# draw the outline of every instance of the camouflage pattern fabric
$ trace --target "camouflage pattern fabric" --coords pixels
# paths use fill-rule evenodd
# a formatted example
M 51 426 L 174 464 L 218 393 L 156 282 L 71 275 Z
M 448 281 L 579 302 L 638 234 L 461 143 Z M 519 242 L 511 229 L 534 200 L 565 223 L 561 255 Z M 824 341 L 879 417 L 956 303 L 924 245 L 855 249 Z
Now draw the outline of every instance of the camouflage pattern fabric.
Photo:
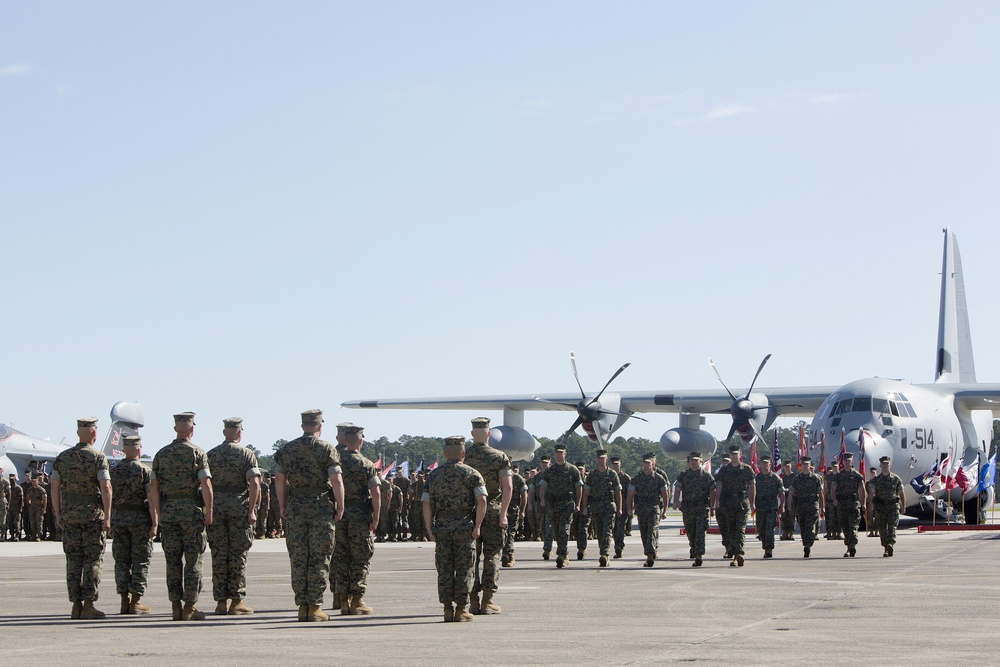
M 63 524 L 63 548 L 67 561 L 67 585 L 70 601 L 96 600 L 101 576 L 106 539 L 102 526 L 105 516 L 101 499 L 99 481 L 110 479 L 109 468 L 106 457 L 88 444 L 79 443 L 71 449 L 65 450 L 58 455 L 53 465 L 52 479 L 60 482 L 62 495 L 61 514 L 60 518 Z
M 187 439 L 177 439 L 158 451 L 152 463 L 151 478 L 157 480 L 161 497 L 161 543 L 166 563 L 166 578 L 169 600 L 194 604 L 198 600 L 202 586 L 203 555 L 206 547 L 204 516 L 198 495 L 201 479 L 211 477 L 207 454 Z
M 891 471 L 888 475 L 878 474 L 869 482 L 875 513 L 875 524 L 883 548 L 893 546 L 896 541 L 896 531 L 899 520 L 899 493 L 903 488 L 901 478 Z
M 19 485 L 13 484 L 10 490 L 10 498 L 7 511 L 7 529 L 11 539 L 18 540 L 22 529 L 22 522 L 21 518 L 23 502 L 23 491 Z
M 228 600 L 243 600 L 246 596 L 246 578 L 247 554 L 252 545 L 256 529 L 248 522 L 249 500 L 249 482 L 260 475 L 258 460 L 253 452 L 234 441 L 227 441 L 208 451 L 207 456 L 213 479 L 213 524 L 207 527 L 207 537 L 212 556 L 213 599 L 217 601 Z
M 832 486 L 836 481 L 841 471 L 835 474 L 831 472 L 826 472 L 823 476 L 826 493 L 825 499 L 826 503 L 825 507 L 826 517 L 826 529 L 828 533 L 833 534 L 840 533 L 842 530 L 839 519 L 839 514 L 834 504 L 834 498 L 831 492 Z
M 357 451 L 345 450 L 341 459 L 344 489 L 345 507 L 342 519 L 337 525 L 334 551 L 336 590 L 352 596 L 363 596 L 366 592 L 371 560 L 374 553 L 374 540 L 370 527 L 373 516 L 370 490 L 380 484 L 379 478 L 372 462 Z
M 26 497 L 28 505 L 31 530 L 30 538 L 37 539 L 41 538 L 44 516 L 48 499 L 48 495 L 41 486 L 37 487 L 33 486 L 28 489 Z
M 860 519 L 861 505 L 858 487 L 865 483 L 862 475 L 857 470 L 841 470 L 834 479 L 837 491 L 836 497 L 837 503 L 838 526 L 843 532 L 845 545 L 852 548 L 858 544 L 857 532 Z
M 579 469 L 567 463 L 559 464 L 553 463 L 542 475 L 542 482 L 546 487 L 545 499 L 550 529 L 556 542 L 557 556 L 566 556 L 568 552 L 568 544 L 571 523 L 574 517 L 575 493 L 576 486 L 582 485 Z M 551 537 L 547 542 L 546 551 L 551 550 Z
M 7 534 L 7 523 L 8 499 L 10 492 L 10 486 L 6 477 L 0 477 L 0 541 L 5 541 Z
M 791 482 L 796 473 L 782 474 L 780 475 L 785 494 L 785 503 L 784 510 L 780 518 L 781 531 L 787 536 L 791 536 L 794 530 L 795 518 L 788 503 L 788 491 Z
M 507 513 L 508 525 L 504 537 L 504 543 L 502 551 L 505 556 L 513 555 L 515 542 L 521 525 L 521 494 L 529 489 L 523 477 L 519 474 L 513 472 L 512 477 L 512 497 Z
M 616 516 L 614 530 L 614 541 L 616 554 L 622 552 L 624 547 L 624 541 L 627 525 L 631 519 L 627 512 L 623 511 L 622 513 Z M 624 496 L 631 482 L 631 477 L 623 471 L 618 473 L 623 492 L 623 505 L 624 503 Z
M 149 533 L 151 521 L 146 501 L 151 476 L 149 468 L 137 460 L 124 459 L 116 463 L 110 470 L 113 492 L 112 528 L 113 532 L 112 551 L 115 562 L 115 581 L 118 594 L 131 593 L 140 596 L 145 594 L 153 546 Z
M 596 469 L 588 473 L 585 488 L 589 490 L 588 499 L 588 514 L 594 529 L 599 548 L 599 556 L 609 556 L 612 537 L 618 507 L 615 501 L 617 492 L 622 490 L 619 475 L 613 470 L 608 468 L 603 471 Z M 587 535 L 584 529 L 582 534 Z
M 470 591 L 474 584 L 474 569 L 475 547 L 471 534 L 475 523 L 476 496 L 487 494 L 485 481 L 478 471 L 458 461 L 448 461 L 428 474 L 423 501 L 429 503 L 435 538 L 435 565 L 438 576 L 438 596 L 441 603 L 455 602 L 460 605 L 467 604 Z
M 824 483 L 823 478 L 815 473 L 800 472 L 793 478 L 790 488 L 793 493 L 794 513 L 798 521 L 804 547 L 810 547 L 815 543 L 816 528 L 818 524 L 819 504 L 820 500 L 819 495 Z
M 649 558 L 655 558 L 658 550 L 658 540 L 659 518 L 662 506 L 662 494 L 667 488 L 665 480 L 661 476 L 654 473 L 648 475 L 641 471 L 631 479 L 630 491 L 634 491 L 633 503 L 645 555 Z
M 766 551 L 774 550 L 774 534 L 778 520 L 777 512 L 779 504 L 779 495 L 784 493 L 781 477 L 772 471 L 766 474 L 762 472 L 755 476 L 756 493 L 755 497 L 756 513 L 756 527 L 762 548 Z
M 676 482 L 682 493 L 681 498 L 681 506 L 686 536 L 694 557 L 702 557 L 705 553 L 705 537 L 708 526 L 710 498 L 711 491 L 715 488 L 715 480 L 711 473 L 701 470 L 695 471 L 688 469 L 679 474 Z
M 286 546 L 289 554 L 292 586 L 296 605 L 321 605 L 329 577 L 330 562 L 334 547 L 333 502 L 328 491 L 328 475 L 340 472 L 339 456 L 332 444 L 309 434 L 291 441 L 274 454 L 278 472 L 285 475 L 288 491 L 285 515 Z
M 267 520 L 270 509 L 270 505 L 272 501 L 270 493 L 270 485 L 262 480 L 260 490 L 259 501 L 259 505 L 257 513 L 257 521 L 255 527 L 255 539 L 262 539 L 266 536 Z
M 511 460 L 506 454 L 486 444 L 476 443 L 467 450 L 464 464 L 478 471 L 485 481 L 487 493 L 487 512 L 481 527 L 480 535 L 476 547 L 475 580 L 473 592 L 477 593 L 482 590 L 496 591 L 498 587 L 500 561 L 506 530 L 499 525 L 501 504 L 501 478 L 511 476 Z

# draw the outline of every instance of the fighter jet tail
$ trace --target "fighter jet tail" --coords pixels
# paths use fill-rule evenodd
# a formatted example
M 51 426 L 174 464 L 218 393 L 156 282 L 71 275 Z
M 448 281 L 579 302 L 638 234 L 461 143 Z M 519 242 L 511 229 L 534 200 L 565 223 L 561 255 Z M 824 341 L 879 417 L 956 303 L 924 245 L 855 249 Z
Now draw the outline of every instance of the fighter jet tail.
M 115 460 L 124 458 L 124 453 L 122 440 L 125 436 L 138 435 L 138 429 L 144 425 L 144 417 L 142 408 L 139 404 L 120 401 L 113 406 L 110 414 L 113 422 L 101 451 L 110 459 Z
M 946 228 L 943 259 L 937 352 L 935 379 L 935 383 L 976 383 L 976 378 L 972 344 L 961 259 L 956 237 L 950 228 Z

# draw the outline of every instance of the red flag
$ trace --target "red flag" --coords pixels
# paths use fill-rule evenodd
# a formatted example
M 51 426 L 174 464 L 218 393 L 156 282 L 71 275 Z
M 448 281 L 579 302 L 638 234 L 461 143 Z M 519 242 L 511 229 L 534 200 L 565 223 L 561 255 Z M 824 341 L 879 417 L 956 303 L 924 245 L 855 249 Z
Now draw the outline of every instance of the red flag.
M 378 460 L 373 464 L 374 469 L 378 471 L 381 471 L 383 466 L 383 461 L 381 455 Z
M 807 454 L 805 433 L 804 430 L 804 426 L 800 424 L 799 431 L 798 448 L 799 446 L 799 457 L 805 457 Z
M 957 469 L 954 479 L 953 477 L 955 486 L 959 487 L 964 494 L 967 490 L 969 486 L 969 480 L 964 469 L 964 464 Z
M 843 467 L 843 460 L 846 453 L 846 431 L 842 428 L 840 439 L 840 449 L 838 454 L 837 461 L 841 468 Z
M 758 463 L 756 440 L 750 445 L 751 448 L 749 460 L 749 464 L 754 473 L 757 474 L 760 472 Z
M 867 434 L 863 428 L 859 432 L 859 469 L 865 482 L 867 482 L 867 466 L 865 456 L 865 447 L 864 436 Z
M 427 472 L 429 472 L 435 470 L 438 466 L 439 465 L 437 460 L 434 460 L 436 461 L 427 467 Z
M 702 468 L 706 473 L 710 473 L 711 471 L 711 458 L 707 458 L 702 464 Z

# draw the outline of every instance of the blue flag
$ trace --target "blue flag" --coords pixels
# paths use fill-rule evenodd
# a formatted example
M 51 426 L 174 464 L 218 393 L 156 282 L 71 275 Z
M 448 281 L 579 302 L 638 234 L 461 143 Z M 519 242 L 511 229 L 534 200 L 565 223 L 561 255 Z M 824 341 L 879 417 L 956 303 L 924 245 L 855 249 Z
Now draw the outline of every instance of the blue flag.
M 919 495 L 927 495 L 930 491 L 930 485 L 937 471 L 938 464 L 936 461 L 929 469 L 922 474 L 915 477 L 910 481 L 910 484 Z
M 980 477 L 977 490 L 980 494 L 987 488 L 993 486 L 995 482 L 996 472 L 996 459 L 997 455 L 995 452 L 985 467 L 985 469 L 980 472 Z

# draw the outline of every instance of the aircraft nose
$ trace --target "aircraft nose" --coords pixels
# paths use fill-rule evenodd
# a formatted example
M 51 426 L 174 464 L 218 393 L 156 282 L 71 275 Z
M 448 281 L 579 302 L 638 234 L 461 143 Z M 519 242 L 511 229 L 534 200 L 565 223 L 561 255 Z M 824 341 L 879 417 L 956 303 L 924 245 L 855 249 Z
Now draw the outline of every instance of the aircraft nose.
M 848 445 L 848 450 L 855 453 L 855 465 L 856 469 L 867 471 L 871 468 L 878 468 L 878 461 L 883 456 L 893 457 L 892 445 L 878 433 L 869 429 L 856 429 L 845 434 Z M 862 442 L 864 457 L 862 461 L 859 455 L 862 449 Z

